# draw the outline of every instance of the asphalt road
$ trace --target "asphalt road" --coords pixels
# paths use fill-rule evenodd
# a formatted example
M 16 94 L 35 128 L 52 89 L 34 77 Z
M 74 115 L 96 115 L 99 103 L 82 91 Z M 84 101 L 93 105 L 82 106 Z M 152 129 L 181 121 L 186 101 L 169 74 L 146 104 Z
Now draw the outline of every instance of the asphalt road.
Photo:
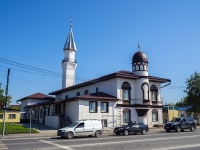
M 11 150 L 60 150 L 64 149 L 71 150 L 123 150 L 121 149 L 130 150 L 136 149 L 139 150 L 200 150 L 200 131 L 199 129 L 194 132 L 187 131 L 178 133 L 174 132 L 167 133 L 163 130 L 153 131 L 155 132 L 149 132 L 145 135 L 140 134 L 124 136 L 122 135 L 117 136 L 113 134 L 114 135 L 103 135 L 99 138 L 91 137 L 79 137 L 72 139 L 62 139 L 58 137 L 54 136 L 50 137 L 38 137 L 12 138 L 0 139 L 0 149 L 2 150 L 6 149 Z

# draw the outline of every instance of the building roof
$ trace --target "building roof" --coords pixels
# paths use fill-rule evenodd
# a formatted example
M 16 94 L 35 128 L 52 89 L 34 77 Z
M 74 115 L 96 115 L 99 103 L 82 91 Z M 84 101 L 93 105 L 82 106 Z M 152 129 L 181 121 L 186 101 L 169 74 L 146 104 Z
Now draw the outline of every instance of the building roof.
M 171 82 L 171 80 L 169 79 L 162 78 L 151 76 L 140 76 L 136 75 L 131 72 L 122 70 L 123 71 L 120 71 L 110 74 L 104 76 L 88 81 L 78 84 L 65 88 L 49 93 L 50 95 L 54 95 L 59 94 L 63 92 L 65 92 L 79 88 L 90 85 L 95 84 L 99 82 L 100 82 L 116 78 L 123 78 L 136 80 L 134 79 L 146 78 L 150 80 L 148 81 L 155 82 L 164 83 Z
M 98 92 L 96 93 L 88 94 L 80 96 L 75 97 L 78 99 L 91 99 L 106 100 L 118 100 L 117 97 L 115 97 L 106 93 L 102 92 Z
M 28 99 L 36 99 L 45 100 L 43 99 L 48 100 L 46 99 L 51 100 L 55 100 L 55 98 L 51 96 L 43 94 L 38 92 L 38 93 L 33 94 L 29 96 L 27 96 L 21 99 L 17 100 L 18 101 L 16 102 L 21 101 Z
M 132 60 L 132 64 L 138 62 L 144 62 L 148 63 L 148 59 L 145 53 L 144 53 L 140 51 L 136 52 L 133 56 Z
M 69 33 L 66 41 L 63 49 L 64 51 L 67 50 L 75 50 L 76 51 L 77 50 L 76 47 L 73 35 L 72 28 L 72 23 L 70 26 L 70 32 Z
M 68 102 L 82 99 L 90 99 L 95 101 L 96 100 L 101 100 L 112 101 L 116 101 L 120 100 L 115 97 L 106 93 L 102 92 L 96 92 L 98 93 L 93 93 L 80 96 L 72 97 L 73 98 L 68 98 L 64 100 L 60 99 L 62 100 L 58 100 L 45 102 L 35 104 L 26 106 L 28 108 L 38 106 L 40 106 L 52 104 L 56 104 L 64 102 Z

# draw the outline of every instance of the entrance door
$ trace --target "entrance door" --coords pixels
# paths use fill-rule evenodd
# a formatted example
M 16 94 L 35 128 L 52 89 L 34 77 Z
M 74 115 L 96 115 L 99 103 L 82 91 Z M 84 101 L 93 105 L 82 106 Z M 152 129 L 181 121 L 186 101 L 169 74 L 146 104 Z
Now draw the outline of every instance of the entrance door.
M 131 121 L 131 113 L 130 109 L 127 109 L 127 108 L 123 110 L 123 123 L 129 123 L 127 122 Z

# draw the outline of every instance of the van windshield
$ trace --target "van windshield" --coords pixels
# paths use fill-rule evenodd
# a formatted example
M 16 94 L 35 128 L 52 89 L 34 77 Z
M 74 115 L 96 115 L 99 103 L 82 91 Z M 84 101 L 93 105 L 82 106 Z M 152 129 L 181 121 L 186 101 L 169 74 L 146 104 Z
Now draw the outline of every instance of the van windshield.
M 75 122 L 71 124 L 66 127 L 75 127 L 78 123 L 79 122 Z
M 180 122 L 181 120 L 181 118 L 174 118 L 174 119 L 169 122 Z

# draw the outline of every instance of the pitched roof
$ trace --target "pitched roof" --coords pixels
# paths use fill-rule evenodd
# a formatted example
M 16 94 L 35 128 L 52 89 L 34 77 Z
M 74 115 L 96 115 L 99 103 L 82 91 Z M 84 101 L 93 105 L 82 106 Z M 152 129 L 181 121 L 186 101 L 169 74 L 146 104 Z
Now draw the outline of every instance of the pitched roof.
M 117 97 L 115 97 L 106 93 L 102 92 L 96 92 L 98 93 L 94 93 L 80 96 L 74 97 L 77 99 L 100 99 L 103 100 L 101 99 L 108 100 L 118 100 Z
M 51 96 L 43 94 L 38 92 L 38 93 L 33 94 L 31 95 L 18 100 L 16 101 L 22 101 L 26 99 L 38 99 L 43 100 L 41 99 L 55 100 L 55 98 Z
M 59 100 L 44 102 L 31 105 L 27 106 L 27 108 L 38 106 L 41 106 L 46 105 L 59 103 L 63 102 L 67 102 L 83 99 L 101 100 L 105 101 L 103 100 L 108 101 L 116 101 L 120 100 L 115 97 L 106 93 L 102 92 L 96 92 L 98 93 L 94 93 L 80 96 L 72 97 L 73 98 L 68 98 L 64 100 Z
M 135 79 L 145 78 L 149 79 L 149 81 L 162 83 L 171 82 L 171 80 L 169 79 L 162 78 L 151 76 L 140 76 L 136 75 L 131 72 L 122 70 L 122 71 L 117 72 L 103 76 L 92 80 L 88 81 L 78 84 L 62 89 L 49 93 L 51 95 L 53 95 L 60 94 L 60 93 L 72 90 L 82 87 L 98 83 L 99 82 L 105 81 L 108 80 L 115 78 L 123 78 L 136 80 Z

